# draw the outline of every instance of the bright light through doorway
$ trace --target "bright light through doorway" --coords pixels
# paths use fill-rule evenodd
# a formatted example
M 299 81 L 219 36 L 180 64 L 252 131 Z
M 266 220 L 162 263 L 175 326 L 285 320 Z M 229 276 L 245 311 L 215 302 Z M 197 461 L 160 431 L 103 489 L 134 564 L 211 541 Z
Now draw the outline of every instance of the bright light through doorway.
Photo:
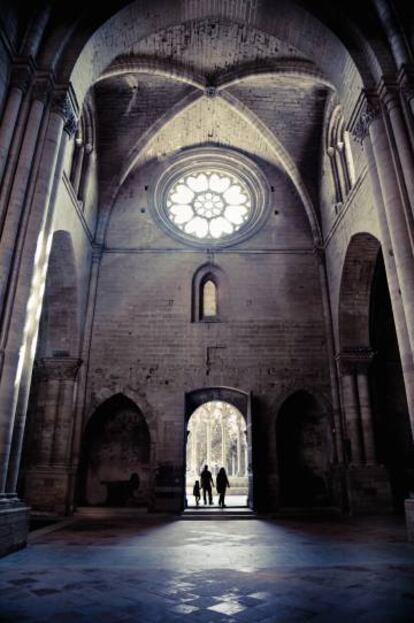
M 200 473 L 206 464 L 212 474 L 215 484 L 217 474 L 221 466 L 225 468 L 230 484 L 225 501 L 227 506 L 246 506 L 248 490 L 248 455 L 245 418 L 232 404 L 220 401 L 212 401 L 204 404 L 194 411 L 189 421 L 186 457 L 186 487 L 187 505 L 191 507 L 195 506 L 195 500 L 193 494 L 193 487 L 196 480 L 200 480 Z M 213 487 L 214 506 L 217 506 L 218 496 L 215 487 Z M 202 495 L 200 506 L 204 506 Z

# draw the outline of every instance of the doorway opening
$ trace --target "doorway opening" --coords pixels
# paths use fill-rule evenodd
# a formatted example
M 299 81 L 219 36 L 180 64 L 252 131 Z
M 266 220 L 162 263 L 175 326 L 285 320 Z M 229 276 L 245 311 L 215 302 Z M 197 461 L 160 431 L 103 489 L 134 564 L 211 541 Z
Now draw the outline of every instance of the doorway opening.
M 226 492 L 225 503 L 227 507 L 248 507 L 249 471 L 249 457 L 246 420 L 238 409 L 228 402 L 217 400 L 213 400 L 203 403 L 192 413 L 187 425 L 186 470 L 186 506 L 191 508 L 196 506 L 193 489 L 196 480 L 200 481 L 200 474 L 206 464 L 214 480 L 213 493 L 213 504 L 217 507 L 218 497 L 216 489 L 216 480 L 219 469 L 224 467 L 230 486 Z M 200 506 L 204 506 L 203 493 L 201 492 Z

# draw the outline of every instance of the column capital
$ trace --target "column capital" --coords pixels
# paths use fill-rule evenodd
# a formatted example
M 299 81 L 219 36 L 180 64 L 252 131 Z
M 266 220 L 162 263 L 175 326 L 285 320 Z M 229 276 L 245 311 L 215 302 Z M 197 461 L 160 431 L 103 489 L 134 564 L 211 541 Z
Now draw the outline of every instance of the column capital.
M 38 376 L 43 381 L 52 379 L 55 380 L 75 380 L 79 369 L 82 364 L 82 360 L 71 357 L 44 357 L 35 361 L 35 369 Z
M 34 77 L 32 85 L 31 94 L 32 99 L 42 102 L 43 104 L 47 103 L 51 95 L 53 88 L 54 84 L 53 77 L 47 72 L 37 72 Z
M 64 129 L 70 137 L 76 132 L 78 125 L 78 109 L 75 95 L 70 84 L 57 87 L 53 92 L 51 110 L 62 117 L 64 124 Z
M 354 139 L 361 144 L 363 143 L 369 132 L 369 128 L 372 122 L 382 114 L 380 99 L 376 93 L 366 90 L 362 90 L 350 119 L 347 129 L 352 135 Z
M 369 347 L 360 346 L 362 347 L 347 348 L 337 354 L 335 358 L 337 362 L 340 375 L 345 376 L 356 374 L 362 374 L 367 373 L 369 367 L 375 354 L 375 352 Z
M 10 85 L 12 88 L 16 88 L 20 90 L 24 93 L 27 91 L 33 78 L 33 76 L 35 69 L 32 59 L 26 59 L 22 58 L 20 59 L 16 59 L 12 68 L 11 74 Z
M 393 108 L 400 107 L 401 103 L 400 96 L 400 87 L 398 83 L 394 81 L 390 80 L 382 79 L 378 86 L 378 95 L 381 101 L 384 105 L 387 111 L 390 112 Z

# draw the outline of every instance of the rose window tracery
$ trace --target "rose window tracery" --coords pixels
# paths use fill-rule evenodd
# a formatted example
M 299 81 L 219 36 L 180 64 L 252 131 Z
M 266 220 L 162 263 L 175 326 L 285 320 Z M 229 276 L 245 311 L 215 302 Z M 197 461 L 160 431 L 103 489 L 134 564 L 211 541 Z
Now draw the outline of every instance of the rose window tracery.
M 246 184 L 234 174 L 211 170 L 207 170 L 203 172 L 190 172 L 178 179 L 170 188 L 167 197 L 167 212 L 169 220 L 186 234 L 201 239 L 219 239 L 234 234 L 251 218 L 252 204 L 250 192 Z

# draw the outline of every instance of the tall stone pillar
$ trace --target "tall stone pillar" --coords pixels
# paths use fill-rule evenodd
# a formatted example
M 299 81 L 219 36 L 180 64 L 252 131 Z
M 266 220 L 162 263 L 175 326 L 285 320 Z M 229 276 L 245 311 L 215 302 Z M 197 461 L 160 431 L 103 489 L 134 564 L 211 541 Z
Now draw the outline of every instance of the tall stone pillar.
M 340 379 L 342 391 L 342 400 L 345 417 L 345 422 L 350 452 L 348 459 L 351 463 L 357 464 L 361 464 L 363 459 L 362 430 L 361 421 L 358 404 L 358 399 L 355 370 L 354 365 L 355 365 L 354 352 L 340 352 L 337 359 L 339 365 Z
M 74 419 L 74 403 L 77 373 L 81 363 L 79 359 L 68 357 L 46 357 L 37 362 L 36 373 L 38 384 L 37 403 L 32 410 L 31 417 L 32 436 L 38 443 L 38 449 L 32 457 L 25 475 L 25 498 L 34 509 L 62 514 L 66 512 L 68 500 L 68 490 L 70 471 L 70 451 Z
M 16 63 L 13 69 L 10 83 L 10 87 L 3 113 L 0 126 L 0 183 L 2 180 L 9 157 L 12 141 L 20 115 L 23 98 L 29 85 L 33 72 L 33 68 L 32 64 L 28 59 L 27 63 Z
M 375 464 L 376 462 L 375 458 L 376 454 L 375 449 L 375 444 L 372 412 L 368 380 L 368 370 L 361 369 L 362 365 L 357 372 L 357 386 L 362 427 L 364 454 L 365 462 L 368 464 Z
M 53 214 L 58 180 L 61 174 L 63 137 L 72 132 L 75 121 L 71 99 L 67 90 L 57 90 L 51 96 L 52 103 L 49 108 L 49 89 L 44 94 L 38 85 L 33 91 L 33 99 L 14 175 L 14 180 L 6 209 L 0 253 L 0 261 L 4 269 L 0 283 L 3 318 L 0 337 L 1 371 L 0 396 L 0 527 L 9 521 L 8 513 L 17 519 L 16 503 L 11 509 L 9 499 L 16 494 L 6 491 L 15 481 L 24 426 L 24 414 L 29 394 L 31 373 L 36 346 L 39 320 L 51 243 Z M 12 448 L 12 439 L 16 440 L 14 456 Z M 17 411 L 19 407 L 22 411 L 22 418 Z M 16 427 L 21 431 L 16 435 Z M 19 544 L 24 545 L 24 537 Z
M 370 140 L 383 202 L 387 228 L 390 237 L 405 317 L 409 342 L 412 352 L 414 352 L 414 271 L 413 238 L 414 232 L 412 228 L 413 218 L 410 207 L 405 196 L 401 193 L 399 180 L 395 170 L 400 166 L 391 151 L 390 144 L 379 101 L 363 93 L 351 124 L 354 135 L 360 142 Z
M 392 249 L 392 244 L 389 232 L 383 199 L 373 152 L 370 142 L 366 140 L 364 145 L 367 155 L 370 177 L 373 193 L 380 225 L 384 261 L 394 320 L 403 374 L 408 407 L 410 418 L 412 434 L 414 435 L 414 362 L 409 340 L 406 321 L 395 263 L 394 253 Z

